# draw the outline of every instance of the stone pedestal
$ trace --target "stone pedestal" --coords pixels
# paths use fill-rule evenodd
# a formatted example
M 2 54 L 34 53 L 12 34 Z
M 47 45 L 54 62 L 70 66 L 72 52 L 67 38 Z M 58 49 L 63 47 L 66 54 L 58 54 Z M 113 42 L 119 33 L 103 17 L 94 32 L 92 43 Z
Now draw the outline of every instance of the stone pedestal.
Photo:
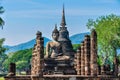
M 43 61 L 45 62 L 44 73 L 45 75 L 49 75 L 53 74 L 51 75 L 57 74 L 61 74 L 59 75 L 64 74 L 64 75 L 71 74 L 76 74 L 76 72 L 74 68 L 74 65 L 71 63 L 74 61 L 70 60 L 57 60 L 51 59 L 47 59 Z

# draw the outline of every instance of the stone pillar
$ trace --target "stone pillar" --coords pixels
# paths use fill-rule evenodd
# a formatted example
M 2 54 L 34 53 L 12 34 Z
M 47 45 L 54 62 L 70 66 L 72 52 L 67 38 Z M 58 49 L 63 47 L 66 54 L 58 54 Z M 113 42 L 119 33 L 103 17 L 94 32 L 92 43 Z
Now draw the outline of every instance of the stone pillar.
M 103 64 L 101 67 L 101 75 L 105 75 L 105 66 Z
M 101 73 L 101 66 L 99 65 L 98 64 L 97 75 L 100 75 Z
M 74 69 L 78 70 L 77 69 L 77 53 L 75 53 L 74 56 Z
M 82 42 L 81 45 L 81 75 L 85 75 L 85 61 L 84 48 L 84 42 Z
M 77 74 L 77 75 L 81 75 L 81 48 L 78 48 L 76 56 L 77 58 L 77 62 L 76 60 L 77 64 L 76 68 Z
M 85 75 L 90 75 L 90 37 L 91 36 L 87 35 L 86 34 L 84 44 L 84 48 L 85 60 Z
M 10 63 L 9 68 L 9 72 L 7 76 L 15 76 L 16 74 L 16 64 L 14 63 Z
M 42 71 L 44 66 L 43 63 L 44 65 L 44 59 L 43 61 L 44 57 L 44 40 L 42 36 L 42 33 L 38 31 L 36 35 L 37 35 L 36 39 L 36 43 L 33 49 L 32 59 L 32 63 L 31 67 L 32 65 L 31 70 L 31 74 L 34 75 L 42 75 Z
M 90 59 L 91 63 L 91 74 L 92 76 L 96 76 L 97 74 L 97 69 L 98 71 L 97 67 L 98 69 L 97 60 L 97 34 L 95 30 L 93 28 L 91 35 L 91 61 Z

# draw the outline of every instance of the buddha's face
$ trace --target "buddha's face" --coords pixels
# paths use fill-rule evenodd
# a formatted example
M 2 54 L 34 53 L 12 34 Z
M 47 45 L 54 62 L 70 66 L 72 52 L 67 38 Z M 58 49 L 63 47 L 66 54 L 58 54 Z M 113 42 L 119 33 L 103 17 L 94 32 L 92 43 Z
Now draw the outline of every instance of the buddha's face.
M 53 32 L 52 37 L 56 42 L 58 40 L 59 34 L 60 33 L 54 33 Z

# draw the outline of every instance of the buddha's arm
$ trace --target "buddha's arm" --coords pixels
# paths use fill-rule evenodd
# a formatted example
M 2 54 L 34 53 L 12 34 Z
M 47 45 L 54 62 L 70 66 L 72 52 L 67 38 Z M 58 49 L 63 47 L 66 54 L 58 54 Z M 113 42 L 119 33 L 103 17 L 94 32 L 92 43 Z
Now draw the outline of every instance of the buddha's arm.
M 50 43 L 48 42 L 46 46 L 46 57 L 50 56 L 49 55 L 50 47 Z

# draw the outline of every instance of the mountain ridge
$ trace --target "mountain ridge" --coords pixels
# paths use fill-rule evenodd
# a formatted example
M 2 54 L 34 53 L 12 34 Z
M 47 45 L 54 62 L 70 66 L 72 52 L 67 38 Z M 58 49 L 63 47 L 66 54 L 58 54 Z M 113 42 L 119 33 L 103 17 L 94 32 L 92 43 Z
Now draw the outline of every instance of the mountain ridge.
M 21 50 L 32 48 L 36 42 L 36 39 L 33 39 L 24 43 L 19 44 L 14 46 L 5 45 L 4 47 L 8 49 L 5 53 L 7 54 L 13 52 L 15 52 Z M 45 41 L 44 47 L 48 41 L 52 41 L 51 40 L 45 37 L 44 38 L 44 43 Z
M 5 45 L 6 49 L 7 47 L 8 49 L 5 53 L 7 54 L 13 52 L 15 52 L 21 50 L 32 48 L 36 42 L 36 40 L 34 39 L 31 40 L 24 43 L 19 44 L 14 46 Z M 91 34 L 88 32 L 84 33 L 81 33 L 75 34 L 70 37 L 70 39 L 73 45 L 74 44 L 80 44 L 81 41 L 83 41 L 85 35 Z M 45 37 L 44 38 L 44 46 L 46 46 L 47 42 L 51 41 L 49 38 Z

